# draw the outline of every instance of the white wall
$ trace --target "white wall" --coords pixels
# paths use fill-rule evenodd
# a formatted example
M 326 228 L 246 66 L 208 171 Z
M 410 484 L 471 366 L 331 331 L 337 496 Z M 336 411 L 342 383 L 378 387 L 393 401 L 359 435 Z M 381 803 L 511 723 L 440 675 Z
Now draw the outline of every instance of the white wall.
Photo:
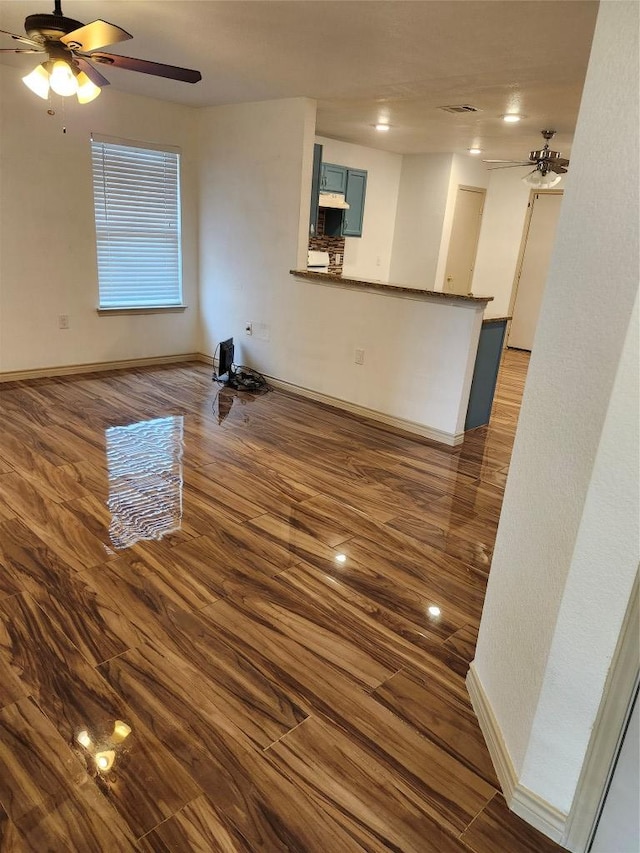
M 640 354 L 638 343 L 638 306 L 636 298 L 597 450 L 560 606 L 522 773 L 522 783 L 566 811 L 571 805 L 571 796 L 579 777 L 585 750 L 600 703 L 602 691 L 621 626 L 639 558 L 638 495 L 637 477 L 640 466 L 638 447 L 640 401 L 638 390 Z M 558 774 L 558 763 L 564 771 Z
M 447 260 L 455 210 L 455 205 L 459 186 L 468 186 L 482 188 L 487 188 L 490 174 L 487 168 L 477 156 L 454 154 L 452 158 L 445 213 L 443 223 L 438 262 L 435 276 L 434 289 L 441 291 L 444 290 Z M 492 291 L 487 291 L 486 295 L 494 295 Z
M 440 253 L 453 159 L 453 154 L 403 155 L 401 176 L 389 278 L 394 283 L 421 289 L 436 290 L 436 274 Z
M 324 285 L 300 279 L 296 281 L 295 299 L 291 307 L 298 321 L 290 330 L 292 357 L 277 376 L 295 384 L 384 414 L 429 427 L 451 438 L 463 432 L 469 393 L 482 317 L 482 308 L 473 303 L 416 300 L 374 292 L 358 291 L 330 284 Z M 364 349 L 364 365 L 355 365 L 355 348 Z
M 489 172 L 490 177 L 480 236 L 472 287 L 474 295 L 494 295 L 494 301 L 489 305 L 486 316 L 507 316 L 509 312 L 519 254 L 531 191 L 531 187 L 521 181 L 527 169 L 497 169 Z M 565 191 L 570 184 L 570 175 L 566 173 L 556 188 Z
M 520 180 L 527 170 L 521 169 L 499 169 L 490 172 L 489 186 L 484 210 L 471 292 L 477 295 L 489 294 L 495 296 L 487 312 L 488 316 L 508 316 L 516 268 L 531 189 Z
M 402 162 L 402 155 L 317 136 L 316 142 L 323 145 L 323 161 L 368 171 L 362 238 L 345 237 L 344 277 L 353 276 L 389 282 L 389 274 Z
M 48 103 L 29 92 L 19 78 L 24 71 L 0 65 L 0 96 L 3 114 L 0 132 L 0 363 L 1 372 L 195 352 L 197 340 L 198 291 L 197 224 L 197 194 L 195 150 L 195 109 L 106 89 L 95 102 L 83 106 L 55 97 L 57 116 L 47 116 Z M 98 293 L 89 132 L 182 146 L 183 242 L 184 301 L 190 308 L 184 313 L 98 317 Z M 58 330 L 59 314 L 69 314 L 70 329 Z
M 638 7 L 637 3 L 601 2 L 571 160 L 572 180 L 565 196 L 521 411 L 474 664 L 521 783 L 563 813 L 570 807 L 638 565 L 638 346 L 637 342 L 638 240 L 638 201 L 628 187 L 638 187 Z M 593 150 L 609 151 L 609 167 L 603 171 L 593 170 Z
M 309 321 L 304 317 L 297 318 L 291 306 L 294 298 L 294 282 L 288 271 L 301 265 L 306 268 L 306 247 L 316 104 L 304 98 L 206 108 L 200 111 L 200 248 L 202 351 L 212 354 L 219 341 L 232 335 L 242 347 L 242 358 L 246 364 L 250 358 L 260 370 L 278 376 L 296 353 L 291 352 L 291 328 Z M 255 324 L 254 334 L 250 339 L 243 334 L 247 320 Z

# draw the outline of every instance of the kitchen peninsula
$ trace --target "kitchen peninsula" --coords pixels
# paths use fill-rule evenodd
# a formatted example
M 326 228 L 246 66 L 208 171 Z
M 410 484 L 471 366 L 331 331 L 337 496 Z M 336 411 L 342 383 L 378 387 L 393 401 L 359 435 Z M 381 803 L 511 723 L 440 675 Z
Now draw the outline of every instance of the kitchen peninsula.
M 469 296 L 419 289 L 360 278 L 349 278 L 329 273 L 317 273 L 304 269 L 294 269 L 289 271 L 294 279 L 291 295 L 313 322 L 307 326 L 300 365 L 292 366 L 294 374 L 307 375 L 313 362 L 324 364 L 313 389 L 304 389 L 314 398 L 416 434 L 453 446 L 462 443 L 472 380 L 485 308 L 492 296 Z

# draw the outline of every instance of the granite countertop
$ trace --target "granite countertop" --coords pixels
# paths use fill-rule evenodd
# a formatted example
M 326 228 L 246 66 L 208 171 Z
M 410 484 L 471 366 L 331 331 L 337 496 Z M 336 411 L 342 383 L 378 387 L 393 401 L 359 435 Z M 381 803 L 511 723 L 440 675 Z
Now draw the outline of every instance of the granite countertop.
M 319 282 L 340 284 L 347 287 L 379 290 L 386 293 L 395 294 L 417 298 L 432 298 L 470 303 L 479 303 L 486 304 L 493 300 L 493 296 L 471 296 L 420 289 L 365 279 L 346 277 L 338 274 L 313 272 L 305 269 L 294 269 L 289 272 L 295 276 Z

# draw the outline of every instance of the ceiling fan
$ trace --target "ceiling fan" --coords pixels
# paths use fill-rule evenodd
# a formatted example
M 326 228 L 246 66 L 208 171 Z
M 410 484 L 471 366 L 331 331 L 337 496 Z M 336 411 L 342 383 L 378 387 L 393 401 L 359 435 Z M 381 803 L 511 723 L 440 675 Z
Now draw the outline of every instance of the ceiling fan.
M 45 53 L 49 58 L 22 80 L 38 96 L 47 99 L 50 89 L 63 96 L 76 95 L 80 103 L 87 103 L 99 95 L 102 87 L 109 85 L 109 81 L 94 66 L 92 62 L 190 83 L 201 81 L 201 73 L 195 70 L 104 52 L 99 49 L 133 38 L 128 32 L 103 20 L 97 20 L 85 25 L 62 14 L 61 0 L 54 0 L 55 5 L 53 13 L 29 15 L 25 20 L 25 37 L 1 30 L 2 34 L 10 36 L 22 46 L 0 49 L 0 53 Z
M 534 150 L 529 153 L 529 159 L 524 161 L 496 160 L 484 160 L 483 162 L 496 165 L 490 166 L 491 169 L 509 168 L 534 165 L 534 169 L 522 178 L 523 182 L 540 189 L 546 189 L 555 186 L 561 179 L 561 175 L 568 172 L 569 160 L 562 157 L 560 152 L 551 150 L 549 144 L 557 132 L 553 130 L 544 130 L 540 131 L 545 141 L 544 147 L 539 150 Z

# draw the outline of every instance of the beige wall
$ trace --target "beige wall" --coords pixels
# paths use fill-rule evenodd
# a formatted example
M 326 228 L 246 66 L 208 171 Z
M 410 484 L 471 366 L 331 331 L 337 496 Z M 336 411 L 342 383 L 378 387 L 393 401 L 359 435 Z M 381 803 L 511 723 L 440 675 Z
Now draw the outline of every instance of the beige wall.
M 56 116 L 47 115 L 48 103 L 27 91 L 16 68 L 0 65 L 0 98 L 2 105 L 0 145 L 0 372 L 194 352 L 197 342 L 198 286 L 197 201 L 195 127 L 196 111 L 191 108 L 131 95 L 109 89 L 93 103 L 83 106 L 55 97 Z M 91 169 L 90 132 L 176 145 L 182 148 L 183 277 L 185 302 L 190 307 L 182 314 L 106 317 L 97 316 L 98 293 Z M 70 329 L 58 329 L 59 314 L 69 315 Z
M 444 222 L 446 214 L 453 155 L 447 154 L 403 155 L 390 270 L 390 282 L 421 289 L 436 290 L 436 274 L 440 255 Z

